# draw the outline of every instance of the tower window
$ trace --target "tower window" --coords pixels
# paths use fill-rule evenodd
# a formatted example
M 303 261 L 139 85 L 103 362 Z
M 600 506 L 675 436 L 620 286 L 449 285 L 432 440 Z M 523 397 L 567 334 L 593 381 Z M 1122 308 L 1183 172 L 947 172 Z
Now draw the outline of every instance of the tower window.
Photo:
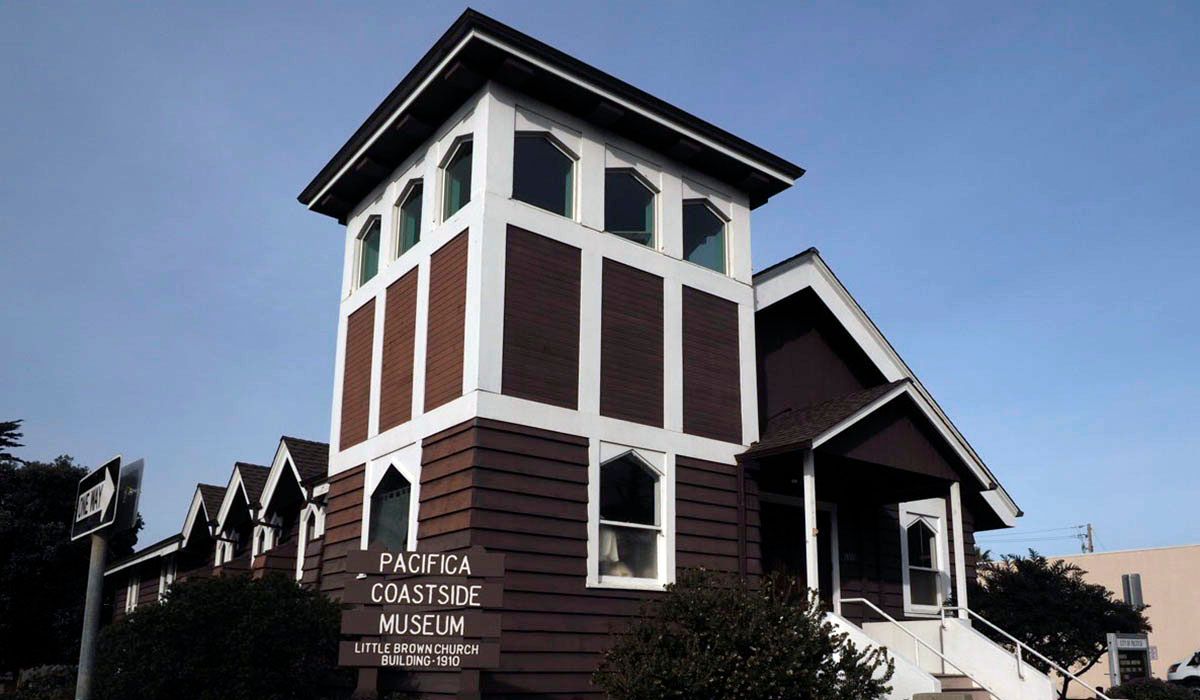
M 655 204 L 655 192 L 633 169 L 607 169 L 605 176 L 605 230 L 646 246 L 652 246 L 654 242 Z
M 548 134 L 541 132 L 521 132 L 515 136 L 513 167 L 513 198 L 568 218 L 573 217 L 574 205 L 574 175 L 575 159 Z
M 684 259 L 721 273 L 726 273 L 726 222 L 712 207 L 706 200 L 688 200 L 683 203 L 683 245 Z
M 417 244 L 420 240 L 421 221 L 423 198 L 423 181 L 417 180 L 410 186 L 397 207 L 398 233 L 397 255 L 401 255 Z
M 372 217 L 360 236 L 358 243 L 358 285 L 362 286 L 372 279 L 378 272 L 379 263 L 381 228 L 379 217 Z
M 389 468 L 372 495 L 371 502 L 369 544 L 393 551 L 407 550 L 408 546 L 411 485 L 395 468 Z
M 463 140 L 457 144 L 444 167 L 443 220 L 447 219 L 470 202 L 472 157 L 473 145 L 471 140 Z

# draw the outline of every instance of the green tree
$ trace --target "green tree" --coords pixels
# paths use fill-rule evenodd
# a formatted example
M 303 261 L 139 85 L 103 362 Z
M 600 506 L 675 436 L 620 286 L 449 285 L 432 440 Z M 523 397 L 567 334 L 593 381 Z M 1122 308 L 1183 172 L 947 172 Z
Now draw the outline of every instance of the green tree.
M 968 594 L 972 609 L 1060 666 L 1079 675 L 1091 668 L 1107 653 L 1107 634 L 1112 633 L 1140 633 L 1150 631 L 1150 625 L 1142 611 L 1116 599 L 1113 592 L 1101 585 L 1090 583 L 1084 579 L 1085 571 L 1076 565 L 1059 560 L 1051 561 L 1031 550 L 1028 556 L 1006 555 L 1001 560 L 980 564 L 977 586 Z M 1003 645 L 1011 647 L 1009 641 L 981 624 L 978 628 Z M 1025 655 L 1026 661 L 1045 672 L 1049 667 L 1034 656 Z M 1060 698 L 1065 698 L 1071 681 L 1064 678 Z
M 168 592 L 164 604 L 138 607 L 130 616 L 102 630 L 97 659 L 97 700 L 174 700 L 185 695 L 190 700 L 241 700 L 248 697 L 264 700 L 305 700 L 323 697 L 334 683 L 339 632 L 340 608 L 336 603 L 317 593 L 303 589 L 287 576 L 273 575 L 257 581 L 246 577 L 220 577 L 176 583 Z
M 648 604 L 630 630 L 617 639 L 594 676 L 594 682 L 615 700 L 741 698 L 747 700 L 869 700 L 883 696 L 894 668 L 879 650 L 861 651 L 827 622 L 817 598 L 798 592 L 786 578 L 772 578 L 756 591 L 739 582 L 701 571 L 684 573 L 662 598 Z
M 78 481 L 88 471 L 64 455 L 50 462 L 24 461 L 7 452 L 0 452 L 0 671 L 17 672 L 22 669 L 49 664 L 68 664 L 77 662 L 89 553 L 88 541 L 70 542 L 70 533 Z M 19 421 L 0 422 L 0 448 L 20 446 Z M 111 556 L 120 556 L 132 550 L 137 530 L 113 539 Z

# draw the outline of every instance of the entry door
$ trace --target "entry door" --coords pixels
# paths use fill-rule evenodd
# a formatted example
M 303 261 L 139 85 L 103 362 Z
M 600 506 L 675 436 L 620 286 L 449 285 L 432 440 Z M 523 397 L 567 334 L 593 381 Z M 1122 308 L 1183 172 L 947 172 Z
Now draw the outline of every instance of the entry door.
M 764 497 L 760 505 L 760 531 L 763 574 L 779 573 L 796 578 L 801 583 L 806 585 L 804 513 L 802 505 Z M 829 509 L 819 509 L 817 514 L 818 532 L 818 578 L 820 598 L 830 610 L 834 609 L 835 580 L 834 573 L 834 519 Z

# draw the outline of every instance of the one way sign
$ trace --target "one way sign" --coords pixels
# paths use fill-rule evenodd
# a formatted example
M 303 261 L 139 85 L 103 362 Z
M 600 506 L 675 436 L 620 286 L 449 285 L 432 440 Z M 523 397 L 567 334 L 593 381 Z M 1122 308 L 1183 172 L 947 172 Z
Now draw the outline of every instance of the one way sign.
M 117 502 L 116 496 L 121 462 L 121 457 L 117 456 L 81 479 L 78 488 L 75 515 L 72 528 L 72 540 L 76 540 L 93 533 L 112 524 L 116 516 Z

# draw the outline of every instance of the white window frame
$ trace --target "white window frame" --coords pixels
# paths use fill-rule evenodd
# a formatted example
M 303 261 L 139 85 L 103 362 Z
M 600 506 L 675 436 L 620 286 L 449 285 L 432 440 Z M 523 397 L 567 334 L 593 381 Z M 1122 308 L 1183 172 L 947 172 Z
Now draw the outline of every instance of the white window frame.
M 453 136 L 438 167 L 438 178 L 436 199 L 437 203 L 437 221 L 444 223 L 455 218 L 473 202 L 474 198 L 470 190 L 468 192 L 468 201 L 456 211 L 448 215 L 446 213 L 446 202 L 447 168 L 462 146 L 467 143 L 471 143 L 472 147 L 471 162 L 471 190 L 475 188 L 477 174 L 475 170 L 477 152 L 474 151 L 474 133 L 468 131 L 467 133 L 457 134 Z
M 682 261 L 704 270 L 724 276 L 730 276 L 731 272 L 731 218 L 711 197 L 702 195 L 700 196 L 685 196 L 680 203 L 680 257 Z M 702 204 L 723 223 L 723 271 L 718 271 L 687 259 L 684 247 L 686 239 L 686 231 L 684 227 L 683 208 L 690 204 Z
M 941 608 L 949 598 L 950 590 L 950 568 L 948 546 L 948 526 L 946 514 L 946 504 L 944 499 L 935 498 L 899 504 L 899 532 L 901 547 L 901 558 L 903 589 L 903 604 L 906 615 L 921 617 L 934 617 L 939 615 Z M 921 520 L 935 532 L 935 547 L 934 556 L 938 567 L 935 571 L 939 574 L 938 601 L 935 606 L 912 603 L 908 542 L 907 533 L 909 527 Z
M 177 563 L 174 555 L 163 557 L 161 561 L 158 594 L 158 599 L 161 604 L 165 598 L 166 590 L 174 583 L 177 573 Z
M 661 189 L 649 179 L 641 168 L 631 164 L 615 163 L 617 164 L 606 164 L 604 171 L 604 185 L 602 189 L 600 206 L 602 210 L 607 210 L 607 176 L 610 171 L 627 173 L 631 175 L 652 194 L 652 205 L 653 206 L 651 240 L 649 244 L 643 245 L 631 240 L 617 232 L 609 229 L 606 216 L 603 222 L 603 231 L 607 234 L 614 236 L 635 245 L 662 252 L 661 217 L 660 213 L 661 205 Z
M 418 241 L 414 248 L 419 246 L 424 239 L 426 232 L 425 221 L 427 217 L 427 207 L 429 203 L 428 191 L 424 186 L 424 179 L 419 175 L 413 175 L 406 181 L 392 207 L 391 260 L 397 260 L 408 251 L 401 251 L 402 237 L 402 223 L 401 208 L 418 186 L 422 187 L 422 210 L 418 222 Z M 417 163 L 412 169 L 414 173 L 420 171 L 421 163 Z
M 553 147 L 557 149 L 571 161 L 571 212 L 569 216 L 543 208 L 534 204 L 517 199 L 514 193 L 510 193 L 510 200 L 535 208 L 540 211 L 572 221 L 579 221 L 580 215 L 580 157 L 577 150 L 572 150 L 555 132 L 556 130 L 535 128 L 523 129 L 518 128 L 513 135 L 513 150 L 514 150 L 512 179 L 515 187 L 516 173 L 516 160 L 515 155 L 516 141 L 521 138 L 543 138 Z
M 130 577 L 126 587 L 126 596 L 124 610 L 126 614 L 131 613 L 136 609 L 140 592 L 140 577 L 135 573 Z
M 307 545 L 310 540 L 323 535 L 324 510 L 316 504 L 310 502 L 301 513 L 297 541 L 297 558 L 295 576 L 297 581 L 302 581 L 305 561 L 307 554 Z
M 675 580 L 675 474 L 674 455 L 621 444 L 593 441 L 589 462 L 587 587 L 598 588 L 644 590 L 662 590 Z M 617 526 L 658 530 L 657 551 L 657 579 L 603 576 L 599 572 L 600 525 L 605 522 L 600 519 L 600 478 L 602 465 L 629 453 L 633 454 L 658 474 L 656 495 L 659 523 L 657 527 L 623 523 L 612 523 Z
M 379 214 L 370 214 L 366 219 L 356 236 L 355 243 L 354 262 L 352 268 L 352 289 L 359 289 L 379 277 L 383 271 L 384 261 L 382 218 Z M 362 266 L 365 262 L 363 253 L 365 238 L 374 223 L 380 227 L 380 247 L 378 265 L 375 275 L 364 283 L 362 280 Z
M 410 488 L 409 521 L 406 551 L 416 551 L 417 545 L 418 511 L 420 500 L 420 445 L 415 443 L 368 463 L 365 483 L 360 544 L 363 549 L 368 548 L 370 539 L 371 505 L 372 497 L 390 468 L 395 469 L 408 481 Z

